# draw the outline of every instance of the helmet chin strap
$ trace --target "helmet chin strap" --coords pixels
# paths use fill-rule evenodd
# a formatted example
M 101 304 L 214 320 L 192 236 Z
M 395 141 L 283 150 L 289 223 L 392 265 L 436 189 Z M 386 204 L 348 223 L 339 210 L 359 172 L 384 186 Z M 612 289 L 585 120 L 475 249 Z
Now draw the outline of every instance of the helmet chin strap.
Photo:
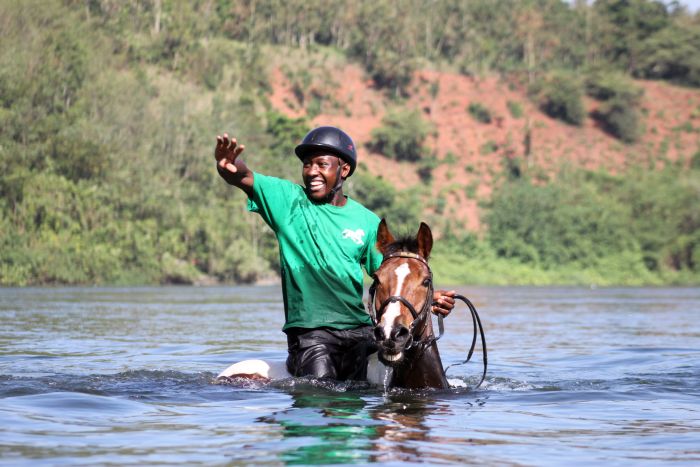
M 329 192 L 325 200 L 326 202 L 330 203 L 333 199 L 338 191 L 341 189 L 343 181 L 341 175 L 342 169 L 345 164 L 343 163 L 341 166 L 341 160 L 342 159 L 338 158 L 339 163 L 336 175 L 336 182 L 333 188 Z

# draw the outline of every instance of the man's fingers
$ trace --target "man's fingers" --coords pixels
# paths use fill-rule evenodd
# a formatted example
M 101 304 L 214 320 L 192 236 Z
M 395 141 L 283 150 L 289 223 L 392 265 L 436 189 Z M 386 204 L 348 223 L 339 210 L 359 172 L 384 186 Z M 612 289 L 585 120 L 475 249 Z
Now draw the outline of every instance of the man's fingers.
M 457 293 L 455 291 L 436 290 L 434 296 L 433 313 L 440 314 L 444 316 L 448 316 L 454 307 L 455 303 L 454 295 Z
M 451 311 L 451 310 L 446 309 L 439 306 L 433 306 L 432 308 L 432 312 L 435 314 L 439 314 L 445 316 L 449 315 Z
M 232 173 L 236 173 L 237 171 L 237 167 L 232 162 L 225 158 L 222 158 L 218 163 L 219 167 L 224 170 L 226 170 Z

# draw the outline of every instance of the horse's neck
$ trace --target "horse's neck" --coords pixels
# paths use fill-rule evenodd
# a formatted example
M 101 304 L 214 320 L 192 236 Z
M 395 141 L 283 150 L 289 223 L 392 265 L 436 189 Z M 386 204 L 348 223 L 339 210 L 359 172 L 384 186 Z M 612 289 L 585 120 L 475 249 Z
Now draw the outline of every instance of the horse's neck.
M 442 389 L 447 389 L 449 385 L 445 376 L 437 344 L 434 342 L 423 349 L 417 349 L 418 354 L 403 366 L 395 370 L 393 383 L 394 385 L 411 389 L 428 387 Z M 433 337 L 432 326 L 430 320 L 420 336 L 421 342 Z

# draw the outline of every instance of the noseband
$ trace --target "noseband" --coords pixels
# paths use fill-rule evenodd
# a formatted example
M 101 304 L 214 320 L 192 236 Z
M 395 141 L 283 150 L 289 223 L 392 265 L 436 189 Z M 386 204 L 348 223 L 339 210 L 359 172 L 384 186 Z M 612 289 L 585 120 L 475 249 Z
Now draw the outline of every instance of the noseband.
M 420 311 L 416 311 L 415 307 L 403 295 L 393 295 L 384 300 L 378 309 L 379 310 L 375 310 L 375 302 L 376 290 L 378 283 L 376 276 L 369 290 L 368 311 L 374 326 L 378 325 L 377 314 L 381 316 L 388 305 L 398 302 L 402 303 L 411 313 L 413 320 L 409 329 L 410 334 L 409 343 L 406 347 L 406 350 L 410 349 L 419 345 L 424 348 L 440 339 L 444 332 L 443 315 L 438 315 L 439 336 L 435 337 L 433 336 L 423 343 L 413 335 L 418 324 L 423 324 L 429 315 L 429 312 L 433 304 L 432 296 L 434 292 L 432 272 L 426 259 L 417 254 L 409 252 L 398 252 L 385 256 L 380 267 L 387 261 L 394 258 L 405 258 L 419 261 L 425 265 L 429 272 L 428 288 L 423 306 Z

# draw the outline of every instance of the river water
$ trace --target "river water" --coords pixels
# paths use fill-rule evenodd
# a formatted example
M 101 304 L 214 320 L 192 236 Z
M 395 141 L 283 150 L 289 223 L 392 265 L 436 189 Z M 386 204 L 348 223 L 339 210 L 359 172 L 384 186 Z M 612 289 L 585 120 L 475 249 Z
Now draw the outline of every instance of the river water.
M 700 288 L 587 289 L 583 288 L 457 288 L 473 301 L 483 319 L 489 351 L 489 373 L 481 389 L 472 390 L 480 375 L 480 352 L 470 363 L 448 369 L 453 390 L 408 392 L 300 379 L 271 383 L 215 384 L 215 375 L 232 362 L 251 357 L 283 362 L 287 346 L 280 329 L 284 317 L 279 287 L 35 288 L 0 288 L 0 465 L 156 465 L 409 464 L 500 464 L 533 465 L 592 464 L 621 465 L 700 464 Z M 440 348 L 445 364 L 462 361 L 471 339 L 471 321 L 464 306 L 449 316 Z

